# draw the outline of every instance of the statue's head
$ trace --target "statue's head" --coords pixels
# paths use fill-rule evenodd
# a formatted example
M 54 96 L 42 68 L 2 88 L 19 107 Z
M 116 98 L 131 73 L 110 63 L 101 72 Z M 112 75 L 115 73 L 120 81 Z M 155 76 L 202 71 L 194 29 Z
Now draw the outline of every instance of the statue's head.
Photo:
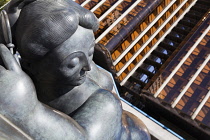
M 90 70 L 90 63 L 92 60 L 94 50 L 95 40 L 93 32 L 98 26 L 98 22 L 93 14 L 84 10 L 83 13 L 78 14 L 78 11 L 74 10 L 70 2 L 63 0 L 40 0 L 32 3 L 24 7 L 21 12 L 16 27 L 16 38 L 15 38 L 18 50 L 21 55 L 23 63 L 23 67 L 33 75 L 39 79 L 45 80 L 47 82 L 55 82 L 63 84 L 78 85 L 84 82 L 86 75 L 86 71 Z M 88 12 L 82 18 L 83 22 L 81 24 L 81 15 L 85 13 Z M 93 20 L 90 23 L 89 20 Z M 87 22 L 83 21 L 87 20 Z

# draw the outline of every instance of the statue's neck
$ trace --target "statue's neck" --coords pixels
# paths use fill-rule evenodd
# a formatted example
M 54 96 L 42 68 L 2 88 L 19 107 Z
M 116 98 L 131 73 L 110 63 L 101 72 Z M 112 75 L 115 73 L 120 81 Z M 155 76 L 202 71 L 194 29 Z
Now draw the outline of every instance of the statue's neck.
M 49 102 L 59 97 L 72 91 L 75 87 L 75 86 L 61 84 L 54 82 L 46 81 L 42 81 L 38 80 L 40 81 L 34 81 L 35 86 L 37 90 L 37 95 L 39 100 L 45 103 Z

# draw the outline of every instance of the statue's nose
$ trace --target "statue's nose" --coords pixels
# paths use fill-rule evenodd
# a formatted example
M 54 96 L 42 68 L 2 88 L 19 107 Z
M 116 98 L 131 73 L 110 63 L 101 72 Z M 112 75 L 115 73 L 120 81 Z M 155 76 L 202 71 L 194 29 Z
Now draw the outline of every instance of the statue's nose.
M 90 71 L 91 69 L 91 68 L 90 64 L 88 64 L 82 68 L 84 69 L 82 70 L 86 71 Z

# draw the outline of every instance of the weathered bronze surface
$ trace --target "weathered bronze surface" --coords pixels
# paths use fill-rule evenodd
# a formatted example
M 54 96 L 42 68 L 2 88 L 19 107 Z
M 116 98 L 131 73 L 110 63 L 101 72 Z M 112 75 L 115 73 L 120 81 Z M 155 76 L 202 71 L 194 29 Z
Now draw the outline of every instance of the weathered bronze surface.
M 80 140 L 84 139 L 93 140 L 149 140 L 150 136 L 146 127 L 143 122 L 129 112 L 123 111 L 119 98 L 115 94 L 111 92 L 113 85 L 111 78 L 107 74 L 100 71 L 92 60 L 95 44 L 95 40 L 93 32 L 97 30 L 98 26 L 97 18 L 89 11 L 74 2 L 70 0 L 13 0 L 5 9 L 8 13 L 12 30 L 13 42 L 21 56 L 20 62 L 22 70 L 10 51 L 5 47 L 12 43 L 5 40 L 5 34 L 2 34 L 6 27 L 1 26 L 0 41 L 0 54 L 2 61 L 2 65 L 0 68 L 0 113 L 33 139 L 42 140 L 65 140 Z M 5 138 L 9 135 L 4 131 Z M 2 21 L 6 18 L 1 18 L 1 23 L 4 24 Z M 1 130 L 5 126 L 0 126 Z

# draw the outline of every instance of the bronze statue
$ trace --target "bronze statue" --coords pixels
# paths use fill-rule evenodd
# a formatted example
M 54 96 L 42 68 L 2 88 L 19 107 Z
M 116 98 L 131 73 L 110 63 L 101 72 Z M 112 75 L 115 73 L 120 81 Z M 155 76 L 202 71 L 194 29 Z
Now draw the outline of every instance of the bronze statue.
M 111 92 L 113 86 L 110 78 L 98 69 L 92 60 L 94 50 L 95 42 L 93 31 L 96 31 L 98 27 L 98 22 L 96 18 L 92 13 L 70 0 L 13 0 L 7 8 L 11 22 L 14 43 L 21 56 L 20 62 L 23 69 L 27 74 L 22 71 L 18 64 L 9 51 L 3 44 L 0 45 L 0 53 L 4 67 L 0 67 L 1 92 L 0 97 L 0 112 L 30 136 L 35 139 L 63 139 L 72 140 L 76 139 L 101 140 L 146 140 L 150 139 L 148 131 L 143 123 L 135 116 L 130 113 L 123 110 L 119 99 L 115 94 Z M 21 10 L 13 10 L 19 6 Z M 2 39 L 1 43 L 6 43 Z

